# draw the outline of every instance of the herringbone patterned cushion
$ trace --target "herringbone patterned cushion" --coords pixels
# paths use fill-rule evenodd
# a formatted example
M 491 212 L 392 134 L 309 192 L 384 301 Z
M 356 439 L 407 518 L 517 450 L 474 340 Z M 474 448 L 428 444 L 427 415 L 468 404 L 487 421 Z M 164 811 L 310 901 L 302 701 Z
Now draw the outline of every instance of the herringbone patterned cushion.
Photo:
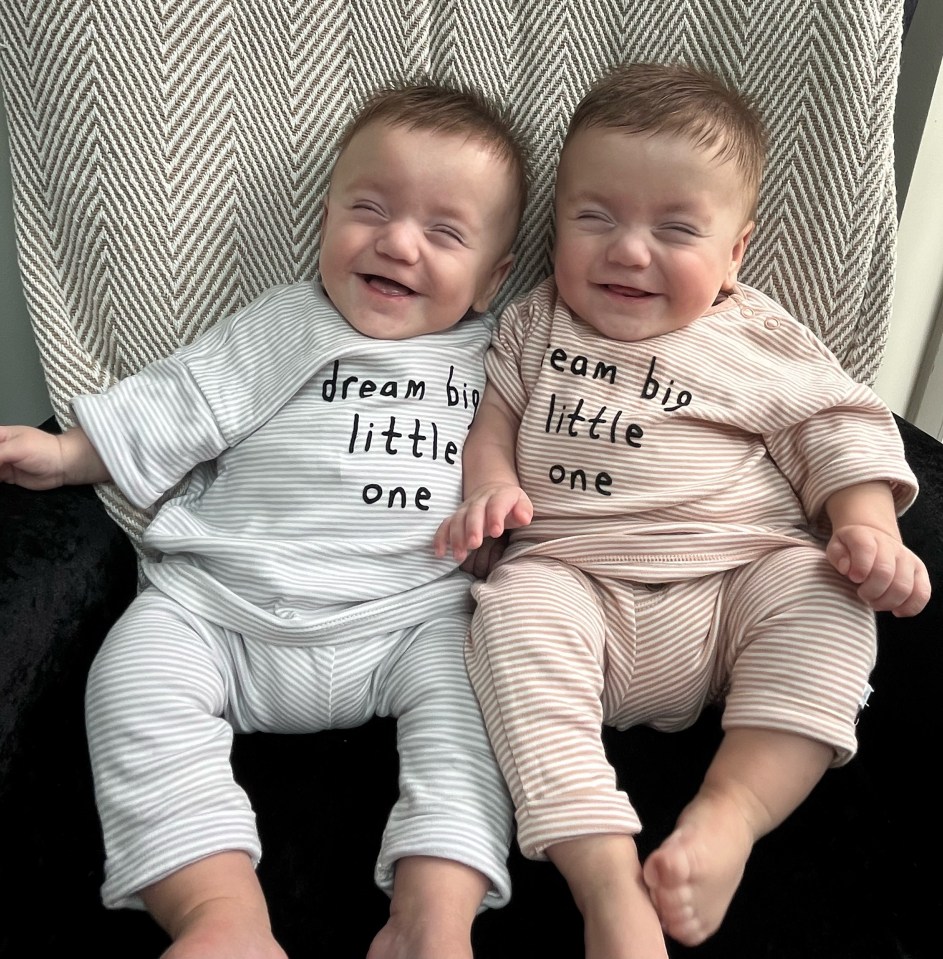
M 63 424 L 71 423 L 69 400 L 75 393 L 99 390 L 171 350 L 273 284 L 314 276 L 320 208 L 336 132 L 372 85 L 419 74 L 475 83 L 511 108 L 530 126 L 536 145 L 537 187 L 526 217 L 517 269 L 499 304 L 536 282 L 548 269 L 548 223 L 554 162 L 567 116 L 593 76 L 616 60 L 679 59 L 715 67 L 755 96 L 770 125 L 773 147 L 755 236 L 742 277 L 777 297 L 828 342 L 854 377 L 869 383 L 880 363 L 890 305 L 896 225 L 892 162 L 892 117 L 900 42 L 901 0 L 533 0 L 188 0 L 1 0 L 0 5 L 0 75 L 8 116 L 21 272 L 55 413 Z M 135 539 L 145 520 L 108 485 L 100 490 L 111 513 Z

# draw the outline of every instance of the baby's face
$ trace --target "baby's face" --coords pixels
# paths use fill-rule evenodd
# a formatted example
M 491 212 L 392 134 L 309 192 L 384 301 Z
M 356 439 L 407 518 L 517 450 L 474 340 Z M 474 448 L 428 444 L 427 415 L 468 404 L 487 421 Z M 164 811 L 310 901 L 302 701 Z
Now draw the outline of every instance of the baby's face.
M 595 127 L 579 131 L 566 146 L 558 170 L 555 202 L 556 228 L 554 271 L 561 297 L 576 314 L 608 338 L 626 341 L 642 340 L 686 326 L 711 306 L 720 291 L 733 286 L 752 228 L 738 167 L 693 147 L 687 139 L 666 135 L 648 136 Z
M 333 304 L 355 329 L 367 336 L 383 339 L 400 339 L 443 330 L 455 325 L 471 308 L 484 312 L 506 276 L 513 259 L 509 252 L 517 226 L 517 204 L 510 167 L 481 144 L 460 135 L 407 129 L 377 122 L 358 131 L 336 163 L 325 209 L 319 264 L 322 282 Z

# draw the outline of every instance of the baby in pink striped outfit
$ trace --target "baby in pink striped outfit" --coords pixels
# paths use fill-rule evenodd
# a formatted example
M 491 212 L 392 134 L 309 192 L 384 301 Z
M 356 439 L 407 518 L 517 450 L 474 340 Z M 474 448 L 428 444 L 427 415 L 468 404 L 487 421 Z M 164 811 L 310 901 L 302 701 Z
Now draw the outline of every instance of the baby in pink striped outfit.
M 436 532 L 435 551 L 462 559 L 485 538 L 510 531 L 507 552 L 480 584 L 465 659 L 516 808 L 519 844 L 526 857 L 551 860 L 565 877 L 584 918 L 587 959 L 667 959 L 665 936 L 695 946 L 718 930 L 755 842 L 795 811 L 829 767 L 845 763 L 856 753 L 855 720 L 867 697 L 876 651 L 875 610 L 911 617 L 923 608 L 931 593 L 925 565 L 902 543 L 896 520 L 918 494 L 892 414 L 869 388 L 852 380 L 812 332 L 764 294 L 736 280 L 756 218 L 767 134 L 755 107 L 715 76 L 680 65 L 636 64 L 619 67 L 599 81 L 576 108 L 563 146 L 556 184 L 554 274 L 501 317 L 487 359 L 488 384 L 464 449 L 464 503 Z M 642 863 L 634 840 L 642 824 L 604 754 L 600 726 L 684 729 L 712 702 L 723 703 L 724 737 L 699 789 L 667 839 Z

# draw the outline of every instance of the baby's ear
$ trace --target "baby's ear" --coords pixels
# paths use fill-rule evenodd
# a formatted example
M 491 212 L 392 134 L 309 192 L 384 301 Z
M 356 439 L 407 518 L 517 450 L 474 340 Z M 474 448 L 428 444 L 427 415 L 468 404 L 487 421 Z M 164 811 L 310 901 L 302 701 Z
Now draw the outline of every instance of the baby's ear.
M 479 314 L 487 311 L 496 295 L 507 278 L 513 265 L 515 258 L 514 253 L 509 253 L 494 265 L 487 284 L 483 289 L 481 293 L 472 304 L 472 308 Z
M 724 284 L 724 289 L 728 290 L 734 287 L 737 281 L 737 277 L 749 242 L 755 228 L 755 221 L 749 220 L 742 229 L 732 248 L 730 262 Z

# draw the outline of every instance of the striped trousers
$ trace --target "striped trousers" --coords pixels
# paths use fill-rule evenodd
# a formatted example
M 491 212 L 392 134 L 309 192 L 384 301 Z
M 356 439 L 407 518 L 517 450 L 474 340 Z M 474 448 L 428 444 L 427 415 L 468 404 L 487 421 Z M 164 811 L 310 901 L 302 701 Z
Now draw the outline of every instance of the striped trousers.
M 486 581 L 472 587 L 477 603 L 466 653 L 470 676 L 482 707 L 491 740 L 514 801 L 520 849 L 527 858 L 544 859 L 546 847 L 563 840 L 596 833 L 636 834 L 642 826 L 627 794 L 619 789 L 600 740 L 603 723 L 622 730 L 640 724 L 671 732 L 691 725 L 709 701 L 723 701 L 723 728 L 752 727 L 786 731 L 830 744 L 835 750 L 834 766 L 848 761 L 856 750 L 855 724 L 876 657 L 875 616 L 815 546 L 801 545 L 772 552 L 756 562 L 713 575 L 651 588 L 610 577 L 591 576 L 573 566 L 544 557 L 519 557 L 497 567 Z
M 492 882 L 484 906 L 501 906 L 510 898 L 510 883 L 506 862 L 513 826 L 511 802 L 498 769 L 467 676 L 462 652 L 469 620 L 463 615 L 428 622 L 369 641 L 299 647 L 254 640 L 202 620 L 152 587 L 139 596 L 109 633 L 90 671 L 86 695 L 86 721 L 97 803 L 103 829 L 106 857 L 102 897 L 106 907 L 141 907 L 138 890 L 198 859 L 226 850 L 244 850 L 256 864 L 262 852 L 249 799 L 233 779 L 230 757 L 233 733 L 257 731 L 299 733 L 360 725 L 375 715 L 396 717 L 400 764 L 400 795 L 389 816 L 376 868 L 376 882 L 390 894 L 396 860 L 408 855 L 429 855 L 461 862 L 483 872 Z

